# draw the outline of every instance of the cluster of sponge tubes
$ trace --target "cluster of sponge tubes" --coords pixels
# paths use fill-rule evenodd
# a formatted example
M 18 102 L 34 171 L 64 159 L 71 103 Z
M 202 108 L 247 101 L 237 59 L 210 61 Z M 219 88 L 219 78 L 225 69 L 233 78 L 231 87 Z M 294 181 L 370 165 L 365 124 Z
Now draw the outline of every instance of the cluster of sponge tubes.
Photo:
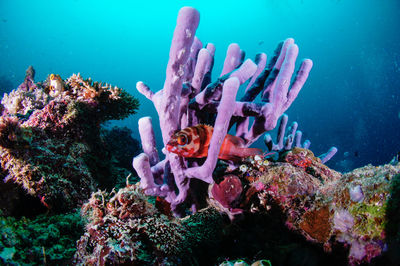
M 302 61 L 299 69 L 293 78 L 298 51 L 298 47 L 291 38 L 279 44 L 272 57 L 267 63 L 267 56 L 263 53 L 257 55 L 254 63 L 251 59 L 244 60 L 244 53 L 237 44 L 231 44 L 228 48 L 221 76 L 215 81 L 211 83 L 211 73 L 213 66 L 215 48 L 213 44 L 207 44 L 205 48 L 195 34 L 199 21 L 199 12 L 192 7 L 184 7 L 179 12 L 177 22 L 172 41 L 163 89 L 154 93 L 142 82 L 137 82 L 137 90 L 153 102 L 158 113 L 163 141 L 165 146 L 174 132 L 183 128 L 201 123 L 210 123 L 210 113 L 214 127 L 214 132 L 211 139 L 207 157 L 203 163 L 190 161 L 175 154 L 164 151 L 165 159 L 160 161 L 156 147 L 154 132 L 150 116 L 139 119 L 139 131 L 144 152 L 133 159 L 133 165 L 141 180 L 140 185 L 146 194 L 165 198 L 176 215 L 180 216 L 177 206 L 189 198 L 191 179 L 196 178 L 208 183 L 213 183 L 212 173 L 216 166 L 220 147 L 228 131 L 232 126 L 236 126 L 236 135 L 243 139 L 247 148 L 266 132 L 274 129 L 280 116 L 289 108 L 303 86 L 312 67 L 312 62 L 309 58 Z M 240 86 L 249 80 L 244 95 L 240 100 L 236 102 L 236 95 Z M 197 211 L 196 201 L 192 203 L 192 210 Z M 259 94 L 262 102 L 254 102 Z

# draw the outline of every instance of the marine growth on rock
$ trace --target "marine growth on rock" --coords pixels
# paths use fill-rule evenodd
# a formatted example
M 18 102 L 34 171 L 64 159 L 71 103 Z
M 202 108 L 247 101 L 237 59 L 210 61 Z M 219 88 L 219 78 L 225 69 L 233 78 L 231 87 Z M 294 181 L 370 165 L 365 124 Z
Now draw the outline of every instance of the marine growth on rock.
M 104 187 L 107 183 L 106 179 L 118 178 L 118 176 L 110 177 L 117 172 L 116 165 L 112 163 L 112 155 L 106 144 L 109 140 L 101 138 L 100 127 L 102 123 L 111 119 L 122 119 L 136 112 L 138 105 L 138 101 L 123 90 L 117 87 L 82 78 L 79 74 L 73 74 L 70 78 L 62 80 L 60 76 L 52 74 L 43 82 L 34 82 L 34 71 L 31 66 L 27 71 L 25 80 L 17 89 L 5 94 L 1 102 L 2 106 L 2 112 L 0 118 L 0 159 L 3 179 L 0 186 L 6 186 L 6 183 L 13 183 L 20 187 L 46 208 L 55 212 L 65 211 L 83 204 L 98 187 Z M 11 206 L 2 206 L 4 215 L 10 214 Z M 126 178 L 130 168 L 118 173 Z

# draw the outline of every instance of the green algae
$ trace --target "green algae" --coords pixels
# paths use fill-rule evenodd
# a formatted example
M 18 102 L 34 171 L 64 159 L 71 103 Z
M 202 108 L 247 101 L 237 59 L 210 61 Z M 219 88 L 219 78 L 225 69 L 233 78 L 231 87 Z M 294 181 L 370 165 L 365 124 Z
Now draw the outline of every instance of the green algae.
M 53 264 L 51 265 L 66 263 L 71 259 L 76 250 L 76 242 L 83 233 L 84 225 L 81 217 L 78 211 L 72 213 L 59 215 L 40 215 L 32 219 L 25 218 L 17 219 L 13 217 L 0 217 L 0 264 L 17 265 L 34 265 Z
M 387 203 L 380 204 L 376 204 L 374 202 L 370 204 L 360 203 L 356 204 L 349 209 L 350 213 L 352 214 L 355 219 L 355 223 L 354 230 L 360 235 L 367 235 L 373 238 L 382 238 L 382 234 L 384 230 L 386 223 L 386 219 L 385 219 L 387 207 Z

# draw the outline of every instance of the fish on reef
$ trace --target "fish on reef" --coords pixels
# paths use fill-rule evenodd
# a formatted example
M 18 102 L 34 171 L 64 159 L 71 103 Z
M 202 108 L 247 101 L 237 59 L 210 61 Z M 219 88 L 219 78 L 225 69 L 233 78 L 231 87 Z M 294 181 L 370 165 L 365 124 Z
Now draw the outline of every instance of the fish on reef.
M 171 152 L 187 158 L 200 158 L 207 157 L 211 138 L 213 133 L 213 128 L 214 127 L 202 124 L 185 128 L 173 134 L 170 140 L 166 145 L 166 149 Z M 242 158 L 258 155 L 262 155 L 264 153 L 261 149 L 245 147 L 245 141 L 239 137 L 238 137 L 227 134 L 221 146 L 218 158 L 224 160 L 238 161 Z
M 56 97 L 59 95 L 60 95 L 64 88 L 64 84 L 59 74 L 50 74 L 48 78 L 49 82 L 49 92 L 50 96 L 55 97 Z

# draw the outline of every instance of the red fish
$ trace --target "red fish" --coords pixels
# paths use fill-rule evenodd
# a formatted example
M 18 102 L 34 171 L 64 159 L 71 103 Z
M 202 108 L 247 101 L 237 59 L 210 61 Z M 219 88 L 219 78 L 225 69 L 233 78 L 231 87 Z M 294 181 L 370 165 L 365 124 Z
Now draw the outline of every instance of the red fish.
M 166 146 L 167 151 L 189 158 L 202 158 L 207 156 L 211 138 L 213 133 L 213 127 L 207 125 L 199 124 L 200 125 L 185 128 L 175 133 Z M 242 138 L 227 134 L 221 146 L 218 158 L 224 160 L 230 160 L 235 161 L 249 156 L 260 155 L 263 153 L 261 149 L 253 148 L 246 148 Z

